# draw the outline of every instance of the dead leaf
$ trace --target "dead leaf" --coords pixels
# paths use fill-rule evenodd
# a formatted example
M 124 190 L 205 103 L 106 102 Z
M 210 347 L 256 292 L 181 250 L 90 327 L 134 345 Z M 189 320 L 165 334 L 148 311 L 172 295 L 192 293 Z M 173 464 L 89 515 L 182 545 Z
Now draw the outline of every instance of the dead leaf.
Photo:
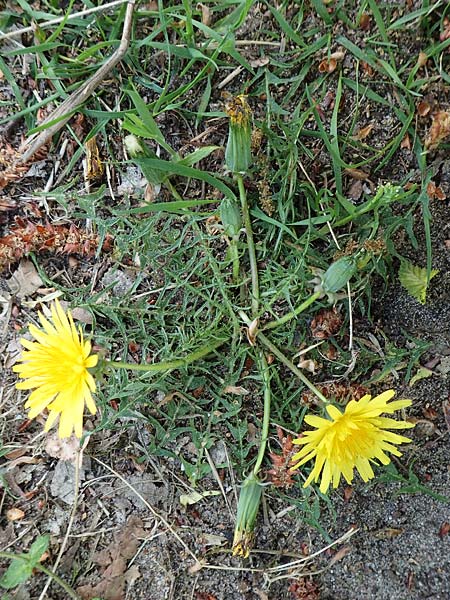
M 450 19 L 446 16 L 443 21 L 443 29 L 439 37 L 440 41 L 443 42 L 450 38 Z
M 49 456 L 57 459 L 74 463 L 77 457 L 78 450 L 80 449 L 80 442 L 78 438 L 73 435 L 69 438 L 60 439 L 57 433 L 53 433 L 48 435 L 45 446 L 45 450 Z
M 208 497 L 220 495 L 220 491 L 210 491 L 198 492 L 194 490 L 189 494 L 185 494 L 181 495 L 179 499 L 180 503 L 183 507 L 187 507 L 189 505 L 193 505 Z
M 93 323 L 93 316 L 91 312 L 85 309 L 80 307 L 77 307 L 73 309 L 72 308 L 71 313 L 74 319 L 75 320 L 85 324 L 92 325 Z
M 446 196 L 443 190 L 439 187 L 437 187 L 433 181 L 430 181 L 427 186 L 427 195 L 428 195 L 430 199 L 437 199 L 442 201 L 446 199 Z
M 345 168 L 345 173 L 356 179 L 364 181 L 369 179 L 369 175 L 365 172 L 362 170 L 354 168 Z
M 10 522 L 20 520 L 24 518 L 26 513 L 22 510 L 18 508 L 11 508 L 6 511 L 6 516 L 8 521 Z
M 375 126 L 374 123 L 372 123 L 366 126 L 367 127 L 362 128 L 352 136 L 351 137 L 353 140 L 360 141 L 368 137 Z
M 11 292 L 19 298 L 23 299 L 35 293 L 37 289 L 43 285 L 43 282 L 38 273 L 34 265 L 31 261 L 23 259 L 20 263 L 18 268 L 9 280 L 8 285 Z
M 433 115 L 433 120 L 429 131 L 426 137 L 425 142 L 425 147 L 428 149 L 435 149 L 439 144 L 442 141 L 450 135 L 450 113 L 445 111 L 439 111 Z
M 371 19 L 370 15 L 367 13 L 362 13 L 359 20 L 359 26 L 363 31 L 367 31 L 370 29 Z
M 98 146 L 96 140 L 96 136 L 94 136 L 85 142 L 86 164 L 85 179 L 89 181 L 94 181 L 99 180 L 102 178 L 104 171 L 104 166 L 102 161 L 100 157 Z
M 410 137 L 408 133 L 406 133 L 400 145 L 400 147 L 404 149 L 411 150 L 411 141 Z
M 247 337 L 248 341 L 251 346 L 255 346 L 257 333 L 259 324 L 259 320 L 260 319 L 256 318 L 250 324 L 247 330 L 246 329 Z
M 260 57 L 249 61 L 249 64 L 254 68 L 255 68 L 268 65 L 270 61 L 269 57 L 263 56 L 265 57 Z
M 210 8 L 206 5 L 201 3 L 197 3 L 197 9 L 201 9 L 202 16 L 202 20 L 201 21 L 203 25 L 210 26 L 211 22 L 211 12 Z
M 447 401 L 444 401 L 442 406 L 443 408 L 443 412 L 446 424 L 449 431 L 450 431 L 450 400 L 445 400 Z
M 226 393 L 235 395 L 242 396 L 246 395 L 250 393 L 248 390 L 241 386 L 237 386 L 229 385 L 224 388 L 223 393 Z
M 330 73 L 334 72 L 337 66 L 337 60 L 333 58 L 329 58 L 324 59 L 319 63 L 318 70 L 321 73 Z
M 312 320 L 310 326 L 312 336 L 317 339 L 327 339 L 332 336 L 334 336 L 339 332 L 343 322 L 343 318 L 336 307 L 330 309 L 326 308 L 320 309 Z
M 421 51 L 418 56 L 417 62 L 417 66 L 420 68 L 426 65 L 428 58 L 427 54 L 426 53 Z
M 140 538 L 146 538 L 142 520 L 136 516 L 130 516 L 113 544 L 107 548 L 94 554 L 93 561 L 98 565 L 105 568 L 101 575 L 101 581 L 95 585 L 89 584 L 78 587 L 77 592 L 84 600 L 89 600 L 95 597 L 100 597 L 104 600 L 124 600 L 126 586 L 137 579 L 140 575 L 139 571 L 133 566 L 127 570 L 127 563 L 136 553 L 141 543 Z
M 336 553 L 332 558 L 328 566 L 329 567 L 341 560 L 351 552 L 351 548 L 348 544 L 339 549 Z
M 361 180 L 355 179 L 357 180 L 354 180 L 349 189 L 347 194 L 350 199 L 354 200 L 358 200 L 361 198 L 363 191 L 363 185 Z
M 312 373 L 313 374 L 315 374 L 317 369 L 317 364 L 314 360 L 310 359 L 303 359 L 305 360 L 300 360 L 297 366 L 302 370 L 306 370 Z
M 431 106 L 428 101 L 422 100 L 417 106 L 417 111 L 420 117 L 423 117 L 429 114 L 431 110 Z
M 443 538 L 450 533 L 450 523 L 448 522 L 444 522 L 441 526 L 439 532 L 439 536 L 441 539 L 445 539 Z
M 190 574 L 194 574 L 198 572 L 203 568 L 206 563 L 204 560 L 202 560 L 195 562 L 190 568 L 189 566 L 188 573 Z
M 392 528 L 386 527 L 388 528 L 383 528 L 375 532 L 374 531 L 373 537 L 374 537 L 381 540 L 394 538 L 402 534 L 404 530 L 400 528 Z

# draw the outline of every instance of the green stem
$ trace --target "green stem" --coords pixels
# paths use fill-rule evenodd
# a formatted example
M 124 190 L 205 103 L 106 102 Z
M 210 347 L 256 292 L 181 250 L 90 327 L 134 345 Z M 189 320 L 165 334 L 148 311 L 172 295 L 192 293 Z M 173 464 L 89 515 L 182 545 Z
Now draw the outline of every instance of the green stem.
M 236 176 L 238 184 L 244 225 L 246 233 L 249 258 L 250 264 L 252 287 L 252 315 L 254 319 L 258 316 L 259 308 L 259 281 L 255 247 L 248 203 L 242 175 L 238 174 Z
M 263 352 L 261 350 L 260 357 L 260 370 L 264 385 L 264 398 L 263 419 L 260 444 L 256 461 L 253 472 L 256 478 L 261 467 L 265 452 L 269 433 L 270 413 L 271 398 L 270 379 L 268 366 Z
M 257 331 L 256 334 L 257 338 L 284 364 L 309 388 L 324 405 L 329 404 L 328 400 L 304 374 L 261 332 Z M 239 311 L 239 314 L 246 324 L 250 326 L 251 321 L 244 311 Z
M 261 328 L 264 330 L 269 330 L 277 327 L 285 323 L 294 318 L 304 311 L 316 300 L 321 296 L 323 292 L 322 291 L 315 292 L 300 305 L 290 312 L 276 320 L 270 322 Z
M 239 282 L 239 275 L 240 269 L 239 258 L 238 245 L 236 239 L 231 239 L 229 249 L 230 249 L 230 253 L 232 260 L 232 275 L 234 284 Z
M 164 183 L 169 190 L 173 196 L 177 201 L 183 201 L 183 199 L 177 191 L 171 182 L 170 179 L 166 179 L 164 182 Z
M 161 372 L 186 366 L 206 356 L 211 353 L 226 342 L 229 338 L 221 338 L 216 341 L 202 347 L 183 358 L 151 364 L 142 364 L 130 363 L 119 361 L 106 361 L 107 366 L 115 368 L 120 368 L 137 371 L 148 372 Z
M 69 596 L 75 600 L 80 600 L 79 596 L 75 592 L 67 583 L 52 571 L 41 564 L 33 562 L 33 568 L 37 569 L 53 579 L 57 583 L 62 587 Z M 1 551 L 0 554 L 0 558 L 6 558 L 4 559 L 14 560 L 21 559 L 28 563 L 28 559 L 23 556 L 12 553 Z

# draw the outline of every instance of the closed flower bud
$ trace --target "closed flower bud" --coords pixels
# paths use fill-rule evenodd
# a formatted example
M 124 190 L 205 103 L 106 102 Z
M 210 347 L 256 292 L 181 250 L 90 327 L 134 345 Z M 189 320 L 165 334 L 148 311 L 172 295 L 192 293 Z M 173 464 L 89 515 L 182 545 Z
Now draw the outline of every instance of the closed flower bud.
M 225 153 L 225 161 L 228 168 L 234 173 L 245 173 L 251 164 L 251 111 L 244 95 L 239 95 L 231 100 L 226 107 L 226 112 L 229 118 L 229 135 Z
M 233 556 L 240 556 L 244 558 L 248 557 L 253 544 L 254 536 L 254 528 L 256 519 L 259 509 L 262 493 L 262 487 L 258 478 L 252 473 L 244 482 L 241 489 L 238 505 L 235 531 L 232 550 Z
M 344 288 L 355 272 L 356 268 L 355 262 L 352 257 L 344 256 L 331 264 L 322 277 L 322 288 L 325 294 L 335 293 Z
M 229 198 L 226 198 L 222 200 L 220 207 L 220 216 L 224 229 L 225 234 L 232 238 L 238 238 L 242 223 L 241 210 L 237 203 Z
M 150 167 L 146 159 L 153 159 L 157 158 L 156 153 L 147 146 L 147 144 L 134 135 L 130 134 L 124 138 L 124 145 L 130 157 L 140 168 L 148 183 L 155 186 L 163 182 L 167 175 L 164 171 Z

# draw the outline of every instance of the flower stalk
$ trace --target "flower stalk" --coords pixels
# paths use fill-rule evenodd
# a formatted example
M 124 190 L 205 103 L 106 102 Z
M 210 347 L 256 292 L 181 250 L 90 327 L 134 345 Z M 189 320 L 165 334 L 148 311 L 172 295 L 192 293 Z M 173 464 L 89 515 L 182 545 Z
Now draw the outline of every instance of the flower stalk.
M 220 338 L 202 347 L 183 358 L 149 364 L 131 363 L 119 361 L 105 360 L 105 366 L 110 368 L 123 369 L 144 372 L 161 372 L 184 367 L 198 360 L 207 356 L 213 352 L 227 341 L 228 341 L 228 337 Z

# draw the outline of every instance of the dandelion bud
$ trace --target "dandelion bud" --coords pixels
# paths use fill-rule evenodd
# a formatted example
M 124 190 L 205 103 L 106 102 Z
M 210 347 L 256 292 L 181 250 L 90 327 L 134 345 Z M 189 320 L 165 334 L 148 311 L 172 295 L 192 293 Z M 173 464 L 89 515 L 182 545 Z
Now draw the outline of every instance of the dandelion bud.
M 141 170 L 148 183 L 155 186 L 163 182 L 167 175 L 161 170 L 150 167 L 146 159 L 153 159 L 157 158 L 156 153 L 147 146 L 147 144 L 134 135 L 130 134 L 124 138 L 124 143 L 126 150 L 131 158 Z
M 238 238 L 240 230 L 242 226 L 242 220 L 240 208 L 236 202 L 228 198 L 224 198 L 221 203 L 220 208 L 220 216 L 224 229 L 225 234 L 232 238 Z
M 253 544 L 254 536 L 254 527 L 260 504 L 262 492 L 262 487 L 258 478 L 252 473 L 244 482 L 241 489 L 238 505 L 235 531 L 232 550 L 233 556 L 240 556 L 244 558 L 248 557 Z
M 245 96 L 239 95 L 231 100 L 226 107 L 226 112 L 229 118 L 229 135 L 225 153 L 225 161 L 228 168 L 234 173 L 245 173 L 248 169 L 251 163 L 251 139 L 252 135 L 251 128 L 251 111 Z
M 325 294 L 335 293 L 344 288 L 355 272 L 356 268 L 355 262 L 352 257 L 345 256 L 332 263 L 322 277 L 322 287 Z

